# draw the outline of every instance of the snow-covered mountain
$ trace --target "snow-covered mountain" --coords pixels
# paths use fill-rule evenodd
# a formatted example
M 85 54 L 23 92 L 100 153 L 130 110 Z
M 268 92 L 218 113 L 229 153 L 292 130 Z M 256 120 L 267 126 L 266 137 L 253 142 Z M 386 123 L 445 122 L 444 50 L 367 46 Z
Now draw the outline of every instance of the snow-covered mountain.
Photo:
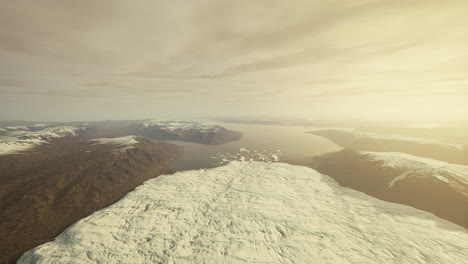
M 0 156 L 0 264 L 15 263 L 24 252 L 54 238 L 73 223 L 117 201 L 145 181 L 158 175 L 167 173 L 169 164 L 182 154 L 182 148 L 172 144 L 157 142 L 134 136 L 89 139 L 87 134 L 74 137 L 50 141 L 47 145 L 38 147 L 24 155 L 8 155 Z
M 409 205 L 433 213 L 438 216 L 468 228 L 468 166 L 450 163 L 397 152 L 378 152 L 344 150 L 337 152 L 315 157 L 307 165 L 335 179 L 340 185 L 354 189 L 384 200 Z
M 454 164 L 432 159 L 419 157 L 403 153 L 395 152 L 361 152 L 361 155 L 364 155 L 368 157 L 370 161 L 381 161 L 383 167 L 391 168 L 405 172 L 399 175 L 389 182 L 389 187 L 392 187 L 397 182 L 412 177 L 428 177 L 436 178 L 442 181 L 449 183 L 455 187 L 459 186 L 460 187 L 466 186 L 466 192 L 468 196 L 468 166 L 464 165 Z
M 468 263 L 468 233 L 465 229 L 427 213 L 407 206 L 384 202 L 348 188 L 341 187 L 330 178 L 310 168 L 279 163 L 245 162 L 234 161 L 225 166 L 206 170 L 186 171 L 149 180 L 118 202 L 79 221 L 65 231 L 52 242 L 40 246 L 26 253 L 17 263 L 256 263 Z
M 446 140 L 447 141 L 437 139 L 433 139 L 425 137 L 420 137 L 397 134 L 380 133 L 364 132 L 353 131 L 354 135 L 359 138 L 379 139 L 388 140 L 404 141 L 422 144 L 428 144 L 437 145 L 448 148 L 453 148 L 458 150 L 462 150 L 465 148 L 464 144 L 459 144 Z
M 176 140 L 192 142 L 204 144 L 222 144 L 240 139 L 242 134 L 239 132 L 228 130 L 221 126 L 194 121 L 168 120 L 147 120 L 135 126 L 131 126 L 132 132 L 145 137 L 158 140 Z
M 324 137 L 345 148 L 362 151 L 395 152 L 407 153 L 412 155 L 434 159 L 459 164 L 468 165 L 468 148 L 460 141 L 455 141 L 451 139 L 445 139 L 425 137 L 413 135 L 404 135 L 392 133 L 380 133 L 361 131 L 329 129 L 327 130 L 311 131 L 309 133 Z
M 217 125 L 207 124 L 200 122 L 193 121 L 175 120 L 149 120 L 142 123 L 142 126 L 147 127 L 145 128 L 152 127 L 157 127 L 163 130 L 168 131 L 178 131 L 197 130 L 201 132 L 214 132 L 218 131 L 223 128 Z
M 405 134 L 389 133 L 379 133 L 366 131 L 354 130 L 323 130 L 319 131 L 314 131 L 310 133 L 324 136 L 333 135 L 333 133 L 346 135 L 354 140 L 379 140 L 400 141 L 409 143 L 413 143 L 431 145 L 436 145 L 442 147 L 448 148 L 452 148 L 456 150 L 464 150 L 465 147 L 464 144 L 453 142 L 453 140 L 448 140 L 436 139 L 428 137 L 404 135 Z
M 111 138 L 100 138 L 89 140 L 97 144 L 101 144 L 116 145 L 120 147 L 120 150 L 125 150 L 131 148 L 141 140 L 142 138 L 137 136 L 129 135 L 131 136 L 126 136 Z
M 61 138 L 69 136 L 75 136 L 77 132 L 84 130 L 83 128 L 68 126 L 49 126 L 45 124 L 40 124 L 32 126 L 20 126 L 1 128 L 0 131 L 0 155 L 12 154 L 21 152 L 32 148 L 38 145 L 44 144 L 53 139 Z

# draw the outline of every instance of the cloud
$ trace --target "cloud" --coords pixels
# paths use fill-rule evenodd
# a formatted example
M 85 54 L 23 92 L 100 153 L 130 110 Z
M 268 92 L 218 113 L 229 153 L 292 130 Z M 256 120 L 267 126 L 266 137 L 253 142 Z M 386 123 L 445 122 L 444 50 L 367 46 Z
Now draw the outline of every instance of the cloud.
M 369 96 L 381 99 L 382 112 L 388 113 L 394 105 L 385 103 L 384 97 L 400 98 L 402 94 L 412 97 L 435 98 L 445 89 L 447 93 L 466 96 L 462 88 L 468 78 L 468 21 L 464 18 L 468 12 L 468 4 L 461 1 L 366 0 L 348 1 L 337 0 L 315 1 L 250 0 L 228 1 L 206 0 L 183 0 L 179 1 L 145 0 L 134 2 L 122 0 L 70 1 L 47 0 L 39 1 L 18 0 L 0 2 L 0 77 L 0 93 L 5 96 L 27 97 L 34 96 L 50 97 L 50 102 L 44 107 L 53 107 L 56 96 L 67 97 L 83 103 L 96 97 L 118 109 L 119 102 L 128 99 L 146 101 L 165 97 L 181 103 L 175 107 L 193 109 L 196 100 L 204 102 L 199 111 L 211 111 L 223 99 L 239 106 L 223 107 L 222 112 L 251 111 L 252 107 L 241 107 L 265 100 L 272 111 L 280 111 L 277 105 L 286 102 L 296 102 L 294 107 L 306 113 L 310 106 L 325 100 L 331 105 L 341 105 L 344 98 L 356 100 L 356 108 L 364 108 Z M 459 113 L 463 107 L 455 103 L 446 107 Z
M 93 56 L 99 56 L 98 52 L 90 47 L 84 38 L 88 32 L 93 30 L 96 25 L 105 20 L 112 8 L 112 4 L 107 1 L 93 1 L 88 3 L 74 0 L 65 2 L 52 0 L 36 1 L 19 0 L 12 2 L 3 0 L 0 4 L 0 49 L 4 51 L 35 56 L 41 56 L 64 59 L 72 59 L 76 60 L 81 59 L 86 55 L 86 58 L 92 60 Z
M 24 87 L 25 85 L 25 81 L 20 79 L 10 78 L 0 78 L 0 87 Z

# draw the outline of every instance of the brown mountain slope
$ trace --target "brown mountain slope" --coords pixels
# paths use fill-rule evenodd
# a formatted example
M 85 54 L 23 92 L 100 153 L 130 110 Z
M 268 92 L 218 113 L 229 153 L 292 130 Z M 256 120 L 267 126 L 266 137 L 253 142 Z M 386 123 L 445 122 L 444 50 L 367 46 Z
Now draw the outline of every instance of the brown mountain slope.
M 144 181 L 163 173 L 167 172 L 166 166 L 178 157 L 181 153 L 181 148 L 171 144 L 151 142 L 142 138 L 137 138 L 138 143 L 131 148 L 124 148 L 118 145 L 98 144 L 79 138 L 68 138 L 70 139 L 54 140 L 49 144 L 40 146 L 29 152 L 19 155 L 0 156 L 0 225 L 0 263 L 13 263 L 26 251 L 38 245 L 51 240 L 67 227 L 76 221 L 94 212 L 115 202 Z
M 330 129 L 328 130 L 313 131 L 309 133 L 326 138 L 344 148 L 362 151 L 395 152 L 402 152 L 417 156 L 429 158 L 459 164 L 468 165 L 468 148 L 459 149 L 453 146 L 440 144 L 435 144 L 393 139 L 387 139 L 364 137 L 359 136 L 352 132 L 339 130 Z
M 383 161 L 373 160 L 364 153 L 345 149 L 341 151 L 318 156 L 306 161 L 302 165 L 309 166 L 331 177 L 342 186 L 351 188 L 386 201 L 408 205 L 431 213 L 464 227 L 468 229 L 468 185 L 448 169 L 436 168 L 426 168 L 416 169 L 412 168 L 384 166 Z M 442 180 L 438 175 L 444 176 Z M 401 163 L 406 162 L 402 159 Z

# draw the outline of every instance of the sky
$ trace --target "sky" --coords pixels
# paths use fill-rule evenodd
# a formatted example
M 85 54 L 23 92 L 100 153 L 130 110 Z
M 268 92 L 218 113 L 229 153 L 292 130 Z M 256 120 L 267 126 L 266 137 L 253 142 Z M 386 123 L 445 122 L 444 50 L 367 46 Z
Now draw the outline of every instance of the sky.
M 0 2 L 0 120 L 34 120 L 57 121 L 196 117 L 279 116 L 326 118 L 363 118 L 388 119 L 408 118 L 468 121 L 468 1 L 464 0 L 293 0 L 241 0 L 231 1 L 209 0 L 140 0 L 136 1 L 120 0 L 17 0 Z

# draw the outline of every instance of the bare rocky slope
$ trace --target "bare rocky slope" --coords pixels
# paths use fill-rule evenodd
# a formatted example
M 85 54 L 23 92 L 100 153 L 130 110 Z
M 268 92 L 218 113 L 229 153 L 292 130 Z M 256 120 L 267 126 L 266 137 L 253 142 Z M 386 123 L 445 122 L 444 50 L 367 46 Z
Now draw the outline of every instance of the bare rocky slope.
M 112 140 L 106 139 L 94 140 L 81 136 L 76 137 L 52 138 L 46 144 L 42 144 L 19 154 L 0 156 L 0 263 L 13 263 L 26 251 L 40 244 L 51 240 L 72 223 L 90 214 L 115 202 L 144 181 L 157 176 L 162 173 L 167 173 L 166 167 L 181 154 L 181 148 L 172 144 L 152 142 L 143 138 L 129 136 L 119 139 Z

